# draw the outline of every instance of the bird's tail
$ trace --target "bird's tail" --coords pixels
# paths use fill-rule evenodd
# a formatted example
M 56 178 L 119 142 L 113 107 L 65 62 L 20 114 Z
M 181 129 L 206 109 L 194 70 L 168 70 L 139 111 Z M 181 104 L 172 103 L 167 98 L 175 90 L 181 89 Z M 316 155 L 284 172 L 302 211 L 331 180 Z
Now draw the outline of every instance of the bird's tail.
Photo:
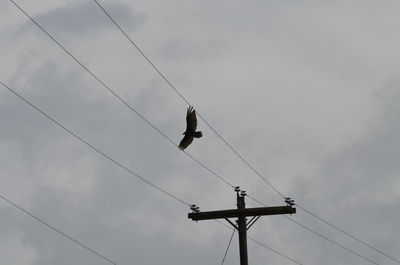
M 197 131 L 194 133 L 194 137 L 197 138 L 203 137 L 202 136 L 202 132 L 201 131 Z

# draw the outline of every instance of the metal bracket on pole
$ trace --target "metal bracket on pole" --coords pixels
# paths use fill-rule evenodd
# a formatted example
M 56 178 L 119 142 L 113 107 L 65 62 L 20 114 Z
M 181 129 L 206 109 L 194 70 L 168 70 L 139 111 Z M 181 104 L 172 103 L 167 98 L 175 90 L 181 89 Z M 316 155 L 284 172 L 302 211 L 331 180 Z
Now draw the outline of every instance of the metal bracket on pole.
M 248 222 L 246 230 L 247 230 L 262 216 L 255 216 Z
M 234 223 L 227 218 L 223 218 L 229 223 L 237 230 L 239 229 Z

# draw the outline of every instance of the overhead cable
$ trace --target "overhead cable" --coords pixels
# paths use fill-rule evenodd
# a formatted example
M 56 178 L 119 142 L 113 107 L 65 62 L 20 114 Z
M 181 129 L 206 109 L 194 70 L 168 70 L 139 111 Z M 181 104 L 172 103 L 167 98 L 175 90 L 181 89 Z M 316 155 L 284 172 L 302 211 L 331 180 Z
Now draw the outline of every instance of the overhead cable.
M 268 250 L 282 257 L 299 265 L 305 265 L 305 264 L 298 261 L 279 251 L 278 251 L 271 247 L 249 236 L 247 236 L 247 238 L 255 243 Z M 216 222 L 234 231 L 235 231 L 235 228 L 233 228 L 222 222 L 218 220 L 213 220 Z
M 105 14 L 120 31 L 138 51 L 152 67 L 162 78 L 175 92 L 187 105 L 191 106 L 190 102 L 186 99 L 172 83 L 158 68 L 133 40 L 122 28 L 111 15 L 97 0 L 93 0 Z M 241 155 L 237 152 L 233 146 L 228 143 L 222 136 L 222 135 L 217 132 L 197 110 L 196 113 L 210 129 L 230 148 L 247 166 L 251 169 L 272 189 L 283 198 L 285 197 L 274 185 L 263 176 Z
M 93 72 L 84 64 L 79 60 L 66 48 L 56 39 L 43 27 L 31 16 L 20 6 L 13 0 L 10 0 L 14 5 L 18 9 L 30 20 L 44 33 L 53 41 L 65 52 L 86 71 L 94 78 L 107 90 L 121 102 L 161 135 L 172 144 L 177 147 L 179 146 L 162 131 L 145 117 L 140 113 L 131 105 L 120 96 L 108 85 Z M 209 168 L 196 158 L 192 155 L 185 151 L 183 152 L 202 167 L 211 173 L 222 181 L 226 184 L 234 188 L 235 186 L 225 179 Z
M 4 196 L 0 194 L 0 198 L 19 210 L 31 217 L 42 224 L 56 232 L 71 241 L 90 252 L 95 255 L 99 257 L 109 263 L 114 265 L 118 264 L 105 256 L 106 255 L 101 254 L 97 251 L 76 239 L 59 229 L 45 221 L 41 218 L 27 210 L 21 206 L 13 202 Z
M 144 177 L 135 172 L 119 162 L 84 139 L 66 127 L 48 114 L 43 111 L 13 89 L 8 86 L 1 81 L 0 80 L 0 84 L 2 85 L 20 99 L 40 113 L 45 117 L 58 126 L 64 130 L 94 151 L 115 164 L 124 170 L 137 178 L 143 182 L 151 186 L 164 194 L 177 201 L 188 206 L 192 205 L 177 196 L 156 185 Z
M 233 228 L 232 233 L 229 240 L 227 247 L 222 260 L 221 265 L 223 265 L 225 261 L 227 255 L 231 244 L 231 242 L 235 233 L 235 231 Z
M 92 72 L 82 63 L 74 56 L 50 34 L 34 19 L 25 11 L 14 1 L 10 0 L 15 6 L 37 26 L 51 39 L 59 46 L 70 56 L 83 68 L 91 75 L 103 86 L 112 94 L 133 111 L 140 117 L 149 125 L 158 132 L 171 143 L 176 146 L 177 146 L 168 136 L 155 126 L 151 123 L 142 115 L 138 112 L 130 105 L 124 100 L 113 90 L 107 85 L 97 76 Z M 201 116 L 198 112 L 199 117 L 205 122 L 210 129 L 214 131 L 214 132 L 238 157 L 272 189 L 283 198 L 285 198 L 284 194 L 277 189 L 260 173 L 241 155 Z M 187 155 L 197 163 L 222 181 L 234 189 L 235 186 L 209 168 L 200 161 L 185 151 L 186 156 Z M 159 74 L 163 76 L 166 80 L 182 98 L 186 103 L 190 105 L 190 104 L 176 88 L 172 84 L 158 69 L 140 49 L 140 52 L 151 64 Z M 400 263 L 397 259 L 395 259 L 389 255 L 378 249 L 373 247 L 369 244 L 362 241 L 354 236 L 351 236 L 351 238 L 355 239 L 370 248 L 395 261 Z M 112 18 L 103 7 L 102 9 L 111 19 Z M 97 0 L 93 0 L 101 7 L 102 7 Z M 138 49 L 140 48 L 135 44 L 134 46 Z M 113 23 L 116 23 L 114 19 L 112 19 Z M 118 26 L 122 32 L 123 31 L 121 27 Z M 349 236 L 349 233 L 345 232 L 345 234 Z M 329 224 L 333 227 L 336 227 L 332 224 Z M 343 229 L 343 231 L 337 230 L 344 233 Z M 304 210 L 306 208 L 300 208 Z M 126 36 L 129 37 L 125 32 Z M 322 219 L 321 217 L 318 218 Z
M 319 220 L 329 226 L 340 232 L 345 235 L 357 241 L 367 247 L 373 250 L 390 259 L 395 262 L 399 263 L 400 265 L 400 260 L 395 258 L 392 256 L 386 253 L 354 236 L 347 232 L 341 228 L 335 225 L 312 212 L 306 209 L 300 205 L 296 203 L 296 206 L 308 214 Z
M 179 91 L 176 87 L 159 69 L 142 50 L 138 45 L 126 32 L 113 17 L 103 6 L 98 0 L 93 0 L 110 20 L 138 51 L 158 74 L 162 77 L 165 81 L 175 92 L 184 102 L 190 106 L 191 104 Z M 231 151 L 243 162 L 263 181 L 276 193 L 281 197 L 285 199 L 287 197 L 280 191 L 262 174 L 243 157 L 215 128 L 197 111 L 196 111 L 198 115 L 209 128 L 222 140 L 224 144 L 228 146 Z M 388 254 L 369 244 L 355 236 L 347 232 L 323 218 L 296 204 L 301 209 L 307 213 L 333 228 L 338 231 L 355 240 L 369 248 L 394 261 L 400 264 L 400 260 L 395 258 Z
M 339 243 L 320 233 L 301 223 L 291 218 L 284 215 L 280 215 L 284 218 L 307 230 L 308 231 L 329 242 L 356 256 L 369 262 L 376 265 L 380 265 L 378 263 L 363 255 Z M 268 207 L 269 206 L 249 195 L 247 195 L 249 198 L 258 203 L 266 207 Z
M 24 102 L 29 105 L 48 119 L 60 127 L 90 148 L 111 161 L 123 169 L 137 177 L 154 188 L 174 199 L 178 202 L 184 204 L 188 206 L 193 206 L 178 197 L 167 191 L 157 186 L 120 163 L 115 160 L 108 155 L 101 151 L 85 140 L 67 128 L 59 122 L 49 115 L 37 107 L 32 103 L 24 97 L 8 86 L 0 81 L 1 86 L 2 85 L 19 98 Z M 7 199 L 5 197 L 1 196 L 2 199 L 8 202 L 19 209 L 38 221 L 59 233 L 83 247 L 88 250 L 108 261 L 115 265 L 115 263 L 83 244 L 64 233 L 60 230 L 51 225 L 19 206 L 13 203 Z M 267 248 L 276 253 L 284 257 L 285 255 L 271 248 L 267 247 Z M 226 226 L 225 224 L 221 223 L 222 224 Z

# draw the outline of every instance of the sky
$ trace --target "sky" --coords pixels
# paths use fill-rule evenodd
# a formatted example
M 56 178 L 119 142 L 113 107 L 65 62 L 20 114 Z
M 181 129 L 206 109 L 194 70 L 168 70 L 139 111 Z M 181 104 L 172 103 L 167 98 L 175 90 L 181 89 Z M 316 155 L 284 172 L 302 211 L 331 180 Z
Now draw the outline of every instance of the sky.
M 400 135 L 400 22 L 398 1 L 259 1 L 107 0 L 98 0 L 126 32 L 202 117 L 266 179 L 280 192 L 311 212 L 399 261 Z M 194 222 L 187 218 L 190 208 L 159 191 L 95 152 L 1 86 L 0 91 L 0 194 L 60 230 L 118 264 L 221 264 L 232 230 L 212 221 Z M 202 211 L 236 208 L 236 195 L 233 189 L 181 151 L 113 95 L 47 36 L 9 1 L 0 0 L 0 80 L 64 126 L 112 158 L 157 186 L 190 204 L 197 204 Z M 139 113 L 178 145 L 185 127 L 186 103 L 157 73 L 103 13 L 93 0 L 15 0 L 19 5 L 73 55 Z M 335 242 L 379 264 L 397 264 L 393 260 L 348 237 L 301 210 L 289 218 L 332 240 L 326 240 L 281 216 L 263 216 L 248 232 L 249 236 L 303 264 L 374 264 L 330 242 Z M 109 264 L 104 260 L 45 226 L 2 199 L 0 205 L 0 265 Z M 266 205 L 285 205 L 283 199 L 237 157 L 202 120 L 198 118 L 198 128 L 204 136 L 194 141 L 185 151 L 214 172 Z M 248 249 L 250 264 L 296 264 L 249 240 Z M 235 234 L 224 264 L 239 264 L 238 240 Z M 246 197 L 246 207 L 260 207 L 256 202 Z

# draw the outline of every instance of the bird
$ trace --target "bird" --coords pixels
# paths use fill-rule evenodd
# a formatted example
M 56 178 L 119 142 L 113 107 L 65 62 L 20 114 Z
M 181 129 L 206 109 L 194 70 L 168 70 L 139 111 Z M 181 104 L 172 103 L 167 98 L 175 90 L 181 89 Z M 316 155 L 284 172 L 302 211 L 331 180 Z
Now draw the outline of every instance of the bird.
M 196 112 L 193 107 L 194 106 L 189 106 L 187 110 L 186 119 L 186 130 L 183 134 L 184 136 L 179 145 L 179 149 L 183 150 L 189 146 L 192 142 L 194 138 L 199 138 L 203 136 L 201 131 L 196 131 L 197 123 Z

